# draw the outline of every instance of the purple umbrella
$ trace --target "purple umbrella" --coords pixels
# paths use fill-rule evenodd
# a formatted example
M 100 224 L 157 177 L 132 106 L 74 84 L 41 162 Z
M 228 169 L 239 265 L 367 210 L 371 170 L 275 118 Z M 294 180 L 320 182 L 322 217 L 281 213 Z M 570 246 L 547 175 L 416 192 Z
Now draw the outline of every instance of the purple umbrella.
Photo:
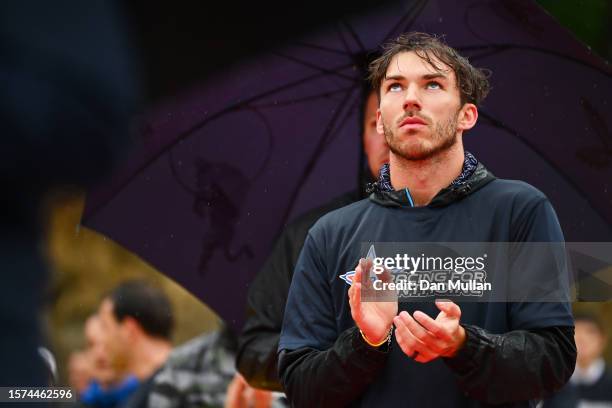
M 89 194 L 82 222 L 116 241 L 174 279 L 212 307 L 235 328 L 242 324 L 247 285 L 269 252 L 273 240 L 284 224 L 295 216 L 357 186 L 357 176 L 360 165 L 359 118 L 364 55 L 404 31 L 415 30 L 444 34 L 449 44 L 461 50 L 477 66 L 491 69 L 493 90 L 481 110 L 480 124 L 465 137 L 467 147 L 500 177 L 524 179 L 544 191 L 553 201 L 569 239 L 610 239 L 612 216 L 610 187 L 612 158 L 608 96 L 612 91 L 609 67 L 593 56 L 549 16 L 529 1 L 466 1 L 414 1 L 392 5 L 366 16 L 355 16 L 225 72 L 149 111 L 134 154 L 110 182 Z

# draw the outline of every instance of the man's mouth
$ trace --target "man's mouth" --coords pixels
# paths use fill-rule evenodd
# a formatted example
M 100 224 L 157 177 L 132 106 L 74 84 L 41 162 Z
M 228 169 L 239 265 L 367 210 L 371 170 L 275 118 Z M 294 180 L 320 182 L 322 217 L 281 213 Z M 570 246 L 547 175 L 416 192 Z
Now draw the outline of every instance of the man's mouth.
M 409 129 L 414 129 L 426 126 L 426 122 L 424 120 L 417 117 L 407 117 L 401 121 L 399 126 L 400 128 Z

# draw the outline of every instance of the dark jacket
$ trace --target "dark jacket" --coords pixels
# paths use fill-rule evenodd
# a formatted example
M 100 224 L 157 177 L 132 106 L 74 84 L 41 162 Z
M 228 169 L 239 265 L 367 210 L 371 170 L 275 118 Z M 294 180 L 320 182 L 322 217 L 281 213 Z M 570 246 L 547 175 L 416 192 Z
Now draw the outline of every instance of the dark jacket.
M 277 369 L 278 363 L 277 354 L 278 344 L 289 287 L 296 263 L 308 231 L 319 218 L 331 211 L 352 203 L 364 197 L 356 190 L 337 197 L 325 205 L 310 211 L 296 219 L 285 228 L 277 240 L 272 251 L 249 289 L 247 303 L 247 319 L 240 337 L 237 358 L 237 368 L 251 386 L 278 391 L 282 391 Z
M 443 189 L 427 207 L 408 208 L 404 192 L 375 190 L 371 197 L 326 215 L 310 230 L 296 268 L 289 294 L 280 342 L 279 374 L 292 406 L 433 406 L 474 407 L 498 404 L 515 407 L 536 406 L 534 401 L 557 390 L 565 384 L 573 371 L 576 357 L 571 309 L 567 303 L 468 303 L 462 306 L 462 322 L 467 334 L 466 344 L 454 358 L 437 360 L 421 365 L 407 358 L 393 340 L 390 346 L 374 349 L 363 341 L 351 318 L 346 294 L 348 287 L 337 275 L 353 268 L 360 256 L 358 243 L 383 241 L 446 242 L 477 242 L 496 241 L 556 242 L 564 240 L 554 212 L 544 194 L 525 183 L 496 179 L 481 164 L 466 182 Z M 411 312 L 418 308 L 431 315 L 437 311 L 428 303 L 411 304 L 401 303 L 399 309 Z

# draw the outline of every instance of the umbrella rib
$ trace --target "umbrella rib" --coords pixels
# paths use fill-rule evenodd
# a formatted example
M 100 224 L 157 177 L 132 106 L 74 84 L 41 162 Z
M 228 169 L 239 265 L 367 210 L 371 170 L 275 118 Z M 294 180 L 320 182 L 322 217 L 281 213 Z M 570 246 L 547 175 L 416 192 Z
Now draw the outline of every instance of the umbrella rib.
M 314 168 L 316 160 L 324 150 L 328 136 L 334 127 L 340 116 L 347 109 L 339 109 L 332 117 L 328 123 L 324 132 L 308 162 L 301 175 L 296 182 L 296 187 L 292 192 L 288 201 L 289 204 L 286 209 L 281 219 L 283 225 L 285 223 L 292 209 L 299 193 L 302 187 L 302 183 L 310 174 Z M 346 102 L 350 99 L 351 91 L 347 92 L 345 97 L 340 105 L 342 107 L 346 106 Z
M 186 191 L 193 196 L 197 196 L 197 191 L 193 189 L 192 190 L 188 184 L 183 182 L 178 173 L 174 165 L 172 149 L 169 149 L 168 153 L 168 163 L 171 170 L 171 173 L 176 182 Z
M 360 52 L 364 53 L 366 52 L 366 48 L 359 37 L 350 24 L 343 19 L 342 18 L 341 22 L 354 40 L 358 47 L 360 51 Z
M 231 110 L 241 106 L 249 104 L 257 100 L 274 94 L 296 86 L 301 85 L 314 80 L 324 77 L 326 74 L 326 72 L 319 72 L 300 79 L 282 85 L 249 98 L 237 104 L 227 108 L 214 115 L 219 115 L 225 113 L 224 111 Z M 331 69 L 342 70 L 351 67 L 353 63 L 348 63 L 337 67 Z M 200 127 L 197 123 L 194 127 Z M 200 125 L 204 125 L 203 121 Z M 209 120 L 214 117 L 210 117 Z M 185 132 L 189 133 L 189 130 Z
M 336 30 L 341 41 L 344 47 L 345 51 L 347 55 L 352 55 L 351 49 L 346 40 L 342 31 L 340 27 L 336 27 Z
M 489 49 L 491 50 L 484 50 L 483 52 L 476 54 L 469 55 L 470 60 L 476 60 L 488 57 L 489 56 L 498 54 L 502 50 L 493 49 Z M 461 46 L 457 48 L 461 50 Z
M 322 51 L 324 51 L 336 54 L 342 55 L 346 55 L 348 54 L 344 51 L 318 45 L 305 43 L 306 42 L 296 42 L 295 45 L 307 48 L 310 48 Z
M 269 137 L 269 146 L 266 150 L 267 154 L 262 164 L 259 169 L 251 180 L 252 182 L 258 179 L 265 169 L 271 157 L 271 153 L 274 149 L 274 137 L 272 127 L 269 121 L 264 114 L 254 107 L 249 107 L 249 110 L 256 114 L 261 120 L 264 124 L 268 133 Z
M 608 77 L 612 77 L 612 72 L 607 72 L 600 68 L 584 61 L 578 58 L 555 51 L 539 47 L 513 44 L 490 44 L 492 45 L 476 46 L 469 46 L 457 47 L 457 49 L 461 51 L 478 50 L 489 48 L 493 48 L 490 53 L 486 54 L 486 56 L 514 49 L 532 51 L 550 55 L 573 62 L 586 67 L 597 71 Z M 475 59 L 481 58 L 481 56 L 476 56 Z
M 492 125 L 509 133 L 517 138 L 545 162 L 549 165 L 582 197 L 586 197 L 586 194 L 582 190 L 578 184 L 577 184 L 564 173 L 561 168 L 551 161 L 540 151 L 538 147 L 522 136 L 515 130 L 481 109 L 479 109 L 479 114 L 489 121 Z M 598 214 L 601 218 L 610 222 L 605 215 L 600 210 L 593 206 L 589 200 L 585 200 L 590 208 Z
M 335 70 L 326 68 L 307 62 L 296 57 L 293 57 L 279 52 L 275 52 L 274 55 L 287 59 L 307 67 L 312 68 L 322 73 L 340 77 L 340 78 L 347 79 L 353 81 L 355 78 L 349 75 L 343 74 Z
M 356 106 L 361 102 L 359 98 L 352 98 L 353 100 L 351 104 L 347 107 L 346 114 L 341 121 L 337 122 L 332 131 L 328 134 L 326 139 L 325 144 L 329 144 L 333 142 L 338 135 L 339 131 L 350 117 L 352 112 L 354 112 Z M 352 89 L 351 92 L 352 94 L 357 89 Z
M 248 105 L 249 107 L 262 108 L 276 107 L 292 105 L 298 103 L 310 101 L 323 98 L 328 98 L 337 94 L 345 92 L 353 88 L 354 87 L 348 87 L 340 89 L 315 95 L 306 96 L 306 97 L 289 100 L 283 101 L 276 101 L 271 103 L 259 104 L 252 104 Z
M 412 3 L 412 5 L 410 9 L 398 22 L 383 38 L 386 40 L 390 39 L 393 34 L 396 33 L 403 24 L 407 24 L 405 26 L 401 31 L 403 32 L 408 30 L 412 25 L 425 6 L 428 0 L 420 0 Z

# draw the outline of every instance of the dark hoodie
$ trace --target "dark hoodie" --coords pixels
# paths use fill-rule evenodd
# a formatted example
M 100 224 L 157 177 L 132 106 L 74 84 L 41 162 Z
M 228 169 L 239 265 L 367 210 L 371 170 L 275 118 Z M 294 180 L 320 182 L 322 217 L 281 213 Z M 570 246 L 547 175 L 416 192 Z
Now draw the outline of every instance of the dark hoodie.
M 349 286 L 340 276 L 353 269 L 363 254 L 361 244 L 365 242 L 562 242 L 563 238 L 556 216 L 548 200 L 541 192 L 524 182 L 497 179 L 480 163 L 466 178 L 440 191 L 426 207 L 412 207 L 409 192 L 386 189 L 378 182 L 369 198 L 332 212 L 322 218 L 310 229 L 296 267 L 288 298 L 279 347 L 280 354 L 279 373 L 289 400 L 296 407 L 342 406 L 389 407 L 407 406 L 424 407 L 475 407 L 493 404 L 516 407 L 536 406 L 534 400 L 556 391 L 568 380 L 574 368 L 576 353 L 573 337 L 573 321 L 570 305 L 562 303 L 462 303 L 461 323 L 466 330 L 466 343 L 454 358 L 434 360 L 426 364 L 420 364 L 405 356 L 393 339 L 390 345 L 374 349 L 363 341 L 351 317 L 347 293 Z M 399 309 L 411 312 L 418 308 L 434 318 L 438 311 L 432 303 L 399 303 Z

